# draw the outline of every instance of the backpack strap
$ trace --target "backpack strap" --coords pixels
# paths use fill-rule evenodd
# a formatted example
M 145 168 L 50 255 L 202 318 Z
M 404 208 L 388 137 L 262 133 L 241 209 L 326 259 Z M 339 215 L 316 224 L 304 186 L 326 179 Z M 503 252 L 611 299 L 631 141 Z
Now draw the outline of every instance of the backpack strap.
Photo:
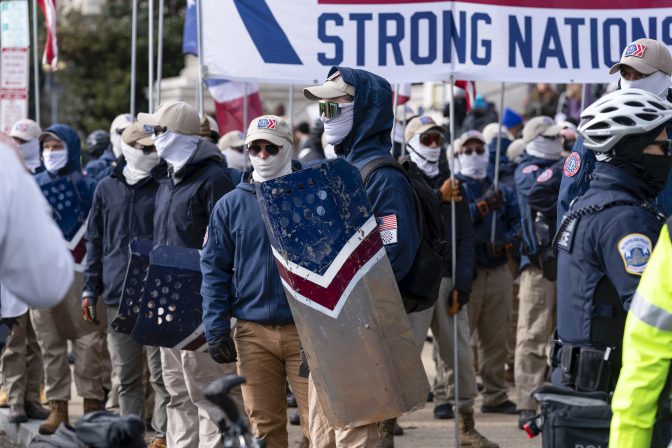
M 406 175 L 406 173 L 402 166 L 398 163 L 385 157 L 379 157 L 381 158 L 376 158 L 366 163 L 360 170 L 360 174 L 363 182 L 365 186 L 367 185 L 371 175 L 377 169 L 384 166 L 388 166 L 396 169 L 402 172 Z

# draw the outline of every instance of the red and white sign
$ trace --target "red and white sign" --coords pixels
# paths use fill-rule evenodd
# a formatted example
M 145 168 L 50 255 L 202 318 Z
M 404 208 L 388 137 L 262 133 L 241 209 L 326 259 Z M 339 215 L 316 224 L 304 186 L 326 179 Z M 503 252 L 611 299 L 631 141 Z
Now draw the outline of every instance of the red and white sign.
M 29 49 L 29 21 L 27 0 L 0 1 L 0 15 L 1 43 L 0 54 L 0 131 L 8 133 L 16 122 L 28 116 Z

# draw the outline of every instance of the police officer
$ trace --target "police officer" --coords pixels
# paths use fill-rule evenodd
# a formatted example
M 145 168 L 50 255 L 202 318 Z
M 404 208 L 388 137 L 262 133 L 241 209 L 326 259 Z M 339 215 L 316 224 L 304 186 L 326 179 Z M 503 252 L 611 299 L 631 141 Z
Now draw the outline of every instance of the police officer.
M 534 217 L 528 203 L 529 192 L 540 173 L 561 158 L 562 146 L 560 135 L 561 128 L 550 117 L 542 116 L 528 120 L 523 129 L 523 140 L 525 144 L 525 153 L 515 172 L 516 187 L 520 211 L 522 239 L 520 271 L 519 303 L 514 374 L 518 396 L 519 422 L 520 428 L 535 415 L 536 404 L 530 395 L 532 391 L 543 383 L 547 362 L 546 357 L 547 347 L 553 326 L 553 314 L 555 306 L 555 284 L 545 278 L 536 260 L 537 254 L 537 245 L 534 229 Z
M 671 77 L 672 73 L 672 56 L 664 42 L 646 38 L 642 38 L 631 43 L 624 50 L 620 61 L 610 69 L 610 74 L 620 73 L 619 85 L 621 89 L 639 88 L 650 92 L 669 102 L 672 101 Z M 558 219 L 562 218 L 572 200 L 587 190 L 595 163 L 595 154 L 591 151 L 587 151 L 581 138 L 578 138 L 572 152 L 568 157 L 563 172 L 563 176 L 558 204 Z M 672 214 L 672 181 L 668 185 L 658 197 L 658 201 L 666 215 Z M 672 127 L 667 131 L 672 135 Z
M 627 448 L 646 447 L 667 447 L 669 440 L 669 422 L 670 408 L 669 391 L 672 350 L 672 285 L 669 280 L 672 269 L 672 219 L 668 219 L 660 234 L 658 241 L 640 281 L 631 303 L 625 325 L 623 344 L 623 359 L 629 360 L 622 367 L 612 401 L 613 418 L 611 423 L 610 446 Z M 667 434 L 661 434 L 660 429 L 667 429 Z M 654 428 L 654 422 L 662 423 Z
M 578 391 L 613 392 L 621 368 L 623 330 L 627 313 L 662 226 L 661 217 L 649 204 L 664 187 L 670 173 L 670 142 L 665 128 L 672 118 L 672 105 L 647 91 L 636 89 L 625 89 L 611 93 L 591 105 L 582 113 L 579 131 L 587 148 L 595 152 L 597 161 L 589 189 L 571 205 L 558 230 L 556 241 L 558 252 L 558 274 L 557 339 L 554 349 L 552 379 L 553 385 L 569 387 Z

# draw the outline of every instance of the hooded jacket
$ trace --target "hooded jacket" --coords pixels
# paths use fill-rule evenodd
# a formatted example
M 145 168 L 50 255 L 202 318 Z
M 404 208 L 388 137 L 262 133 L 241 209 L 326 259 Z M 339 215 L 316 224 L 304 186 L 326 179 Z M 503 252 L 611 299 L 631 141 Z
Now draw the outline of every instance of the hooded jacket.
M 393 161 L 390 151 L 392 146 L 391 137 L 393 122 L 392 99 L 391 87 L 385 79 L 363 70 L 333 66 L 329 73 L 329 77 L 336 71 L 340 72 L 345 82 L 355 87 L 353 127 L 351 131 L 335 151 L 360 170 L 371 160 L 383 158 Z M 413 189 L 402 171 L 391 167 L 380 167 L 372 172 L 365 187 L 374 215 L 379 218 L 395 214 L 398 228 L 397 241 L 386 244 L 385 248 L 397 281 L 403 279 L 412 266 L 420 241 L 419 233 L 417 228 Z
M 201 250 L 211 212 L 219 199 L 234 188 L 228 171 L 225 159 L 217 147 L 209 141 L 201 140 L 185 165 L 177 173 L 172 173 L 165 160 L 152 170 L 152 175 L 160 184 L 156 197 L 156 204 L 154 218 L 154 245 L 170 245 Z
M 95 181 L 84 176 L 81 171 L 81 141 L 75 130 L 69 126 L 61 124 L 53 124 L 44 131 L 57 135 L 66 145 L 68 152 L 68 159 L 66 165 L 55 174 L 51 174 L 46 170 L 34 176 L 39 186 L 43 186 L 64 177 L 68 177 L 75 186 L 79 194 L 83 222 L 89 212 L 93 195 L 96 185 Z M 40 143 L 40 152 L 43 151 L 42 143 Z
M 144 239 L 151 240 L 153 236 L 153 222 L 155 198 L 159 185 L 157 181 L 150 176 L 133 185 L 128 184 L 123 174 L 123 163 L 119 163 L 111 175 L 103 179 L 96 188 L 87 225 L 86 241 L 87 249 L 87 264 L 84 274 L 83 296 L 99 297 L 102 293 L 105 304 L 110 305 L 118 304 L 122 294 L 123 284 L 129 259 L 129 244 L 136 239 Z
M 241 182 L 236 188 L 218 201 L 211 215 L 208 233 L 201 258 L 203 310 L 206 337 L 208 341 L 215 340 L 230 332 L 229 316 L 266 325 L 281 325 L 294 323 L 274 258 L 254 186 L 246 182 Z
M 516 164 L 508 159 L 506 152 L 512 141 L 507 138 L 502 138 L 500 152 L 499 179 L 499 183 L 505 185 L 515 192 L 516 188 L 515 183 L 515 174 Z M 497 140 L 495 137 L 487 146 L 490 156 L 487 171 L 488 178 L 494 179 L 495 175 L 497 146 Z
M 84 174 L 95 181 L 98 182 L 112 173 L 115 167 L 113 163 L 117 160 L 114 154 L 111 150 L 107 150 L 97 159 L 89 161 L 84 168 Z

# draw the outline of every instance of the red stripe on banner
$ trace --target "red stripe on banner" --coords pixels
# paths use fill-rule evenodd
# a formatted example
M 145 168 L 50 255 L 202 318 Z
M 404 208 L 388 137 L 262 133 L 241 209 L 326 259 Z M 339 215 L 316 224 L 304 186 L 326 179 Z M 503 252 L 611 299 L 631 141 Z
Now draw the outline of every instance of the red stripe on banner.
M 640 0 L 629 2 L 622 0 L 618 1 L 602 0 L 594 0 L 590 2 L 583 0 L 460 0 L 459 3 L 477 4 L 510 7 L 545 8 L 550 9 L 579 9 L 586 10 L 590 9 L 599 10 L 629 9 L 630 10 L 648 8 L 663 8 L 672 7 L 672 0 Z M 318 0 L 318 4 L 331 5 L 382 5 L 436 3 L 453 3 L 445 0 Z
M 280 262 L 276 261 L 281 276 L 292 288 L 296 292 L 328 309 L 333 311 L 342 295 L 345 290 L 355 275 L 382 247 L 382 242 L 378 232 L 373 231 L 364 239 L 346 261 L 327 288 L 324 288 L 290 271 Z

